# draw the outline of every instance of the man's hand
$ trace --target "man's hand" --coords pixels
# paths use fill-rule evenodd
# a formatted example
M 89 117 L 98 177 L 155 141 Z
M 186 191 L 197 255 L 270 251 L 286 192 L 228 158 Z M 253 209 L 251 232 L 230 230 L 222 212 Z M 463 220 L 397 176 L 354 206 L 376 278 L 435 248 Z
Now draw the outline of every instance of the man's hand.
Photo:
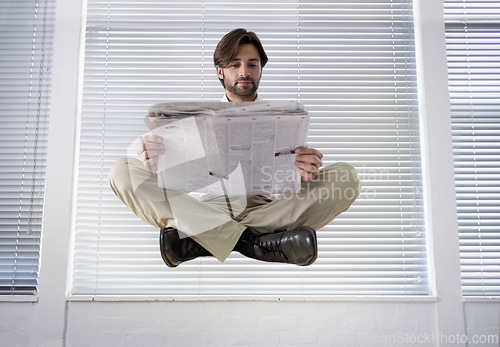
M 143 165 L 147 170 L 155 172 L 157 171 L 157 167 L 158 157 L 166 152 L 162 142 L 163 141 L 162 137 L 154 135 L 145 135 L 140 139 L 138 147 L 137 153 L 141 158 Z
M 303 147 L 299 147 L 294 150 L 297 155 L 295 164 L 302 178 L 302 181 L 310 181 L 315 179 L 319 173 L 319 169 L 322 165 L 323 154 L 319 151 L 315 149 L 311 148 Z

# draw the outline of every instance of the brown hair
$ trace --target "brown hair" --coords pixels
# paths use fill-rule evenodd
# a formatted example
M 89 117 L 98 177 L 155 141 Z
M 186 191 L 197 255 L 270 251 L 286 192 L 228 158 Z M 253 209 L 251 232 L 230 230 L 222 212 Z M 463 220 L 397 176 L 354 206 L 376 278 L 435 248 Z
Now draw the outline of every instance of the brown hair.
M 225 35 L 219 42 L 214 52 L 214 65 L 224 68 L 234 59 L 239 49 L 242 44 L 253 44 L 258 51 L 261 59 L 261 67 L 265 66 L 268 60 L 268 58 L 260 41 L 260 40 L 255 33 L 242 28 L 238 28 L 233 30 Z

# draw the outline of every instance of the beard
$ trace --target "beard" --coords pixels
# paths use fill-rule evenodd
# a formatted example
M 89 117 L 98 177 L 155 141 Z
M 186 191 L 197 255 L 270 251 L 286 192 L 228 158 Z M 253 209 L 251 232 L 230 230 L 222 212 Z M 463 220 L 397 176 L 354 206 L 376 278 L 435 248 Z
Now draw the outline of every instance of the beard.
M 242 78 L 244 79 L 239 78 L 233 85 L 226 85 L 225 79 L 224 81 L 224 85 L 227 90 L 231 93 L 240 97 L 248 97 L 253 96 L 256 92 L 259 86 L 260 79 L 256 81 L 250 78 Z M 240 81 L 248 81 L 252 82 L 251 88 L 238 88 L 238 82 Z

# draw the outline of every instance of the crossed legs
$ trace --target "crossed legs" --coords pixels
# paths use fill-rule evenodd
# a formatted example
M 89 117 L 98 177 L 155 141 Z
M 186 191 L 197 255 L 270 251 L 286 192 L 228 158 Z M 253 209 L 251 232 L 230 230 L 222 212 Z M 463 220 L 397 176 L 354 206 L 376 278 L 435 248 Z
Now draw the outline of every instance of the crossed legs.
M 158 188 L 156 174 L 144 169 L 141 162 L 135 158 L 125 157 L 116 161 L 109 173 L 110 186 L 116 195 L 142 220 L 161 229 L 169 227 L 180 231 L 194 240 L 219 260 L 224 261 L 235 248 L 245 230 L 250 230 L 258 236 L 293 230 L 304 225 L 316 231 L 330 222 L 352 204 L 360 193 L 360 183 L 353 167 L 346 163 L 337 163 L 321 169 L 319 175 L 314 181 L 302 182 L 301 190 L 297 193 L 286 193 L 276 197 L 259 195 L 246 197 L 246 206 L 238 216 L 231 218 L 224 197 L 208 196 L 201 199 L 193 198 L 189 194 Z

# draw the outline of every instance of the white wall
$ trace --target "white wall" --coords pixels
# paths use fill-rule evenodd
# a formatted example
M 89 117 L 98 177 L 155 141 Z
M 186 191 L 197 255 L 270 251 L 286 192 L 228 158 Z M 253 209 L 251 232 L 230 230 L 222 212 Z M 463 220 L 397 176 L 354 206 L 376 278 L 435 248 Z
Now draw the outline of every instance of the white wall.
M 47 169 L 46 201 L 43 232 L 39 298 L 37 302 L 1 302 L 0 345 L 5 346 L 291 346 L 399 346 L 406 345 L 419 346 L 442 345 L 465 346 L 462 342 L 447 344 L 443 342 L 463 341 L 465 335 L 499 335 L 500 302 L 464 302 L 461 297 L 456 216 L 451 151 L 451 130 L 447 89 L 446 59 L 441 0 L 416 0 L 416 26 L 421 104 L 425 185 L 430 264 L 430 276 L 434 284 L 434 296 L 429 298 L 338 298 L 327 301 L 206 301 L 102 302 L 66 301 L 66 293 L 69 243 L 72 226 L 72 203 L 73 165 L 78 104 L 82 11 L 80 2 L 59 0 L 58 4 Z M 498 340 L 487 344 L 468 344 L 472 346 L 498 346 Z
M 72 303 L 69 318 L 68 339 L 75 347 L 89 342 L 98 346 L 104 341 L 117 341 L 114 345 L 147 346 L 277 346 L 359 346 L 366 342 L 374 341 L 394 333 L 393 327 L 397 327 L 404 334 L 416 334 L 434 330 L 435 320 L 431 303 L 400 304 L 393 302 L 385 304 L 378 302 L 208 302 L 162 303 L 98 303 L 91 305 L 84 303 Z M 142 312 L 140 316 L 130 317 L 130 312 Z M 104 327 L 103 331 L 96 334 L 100 327 Z
M 256 302 L 69 302 L 66 322 L 68 331 L 64 331 L 64 322 L 52 316 L 50 309 L 40 316 L 35 313 L 36 303 L 1 303 L 2 313 L 0 328 L 0 345 L 5 346 L 166 346 L 356 346 L 438 346 L 437 342 L 456 339 L 456 334 L 442 335 L 437 326 L 436 302 L 382 302 L 360 301 L 310 302 Z M 468 322 L 468 337 L 471 342 L 475 337 L 490 338 L 490 343 L 472 343 L 468 346 L 499 346 L 492 338 L 498 337 L 500 303 L 466 303 L 466 315 Z M 39 339 L 40 320 L 58 320 L 58 335 Z M 457 347 L 462 344 L 450 344 Z

